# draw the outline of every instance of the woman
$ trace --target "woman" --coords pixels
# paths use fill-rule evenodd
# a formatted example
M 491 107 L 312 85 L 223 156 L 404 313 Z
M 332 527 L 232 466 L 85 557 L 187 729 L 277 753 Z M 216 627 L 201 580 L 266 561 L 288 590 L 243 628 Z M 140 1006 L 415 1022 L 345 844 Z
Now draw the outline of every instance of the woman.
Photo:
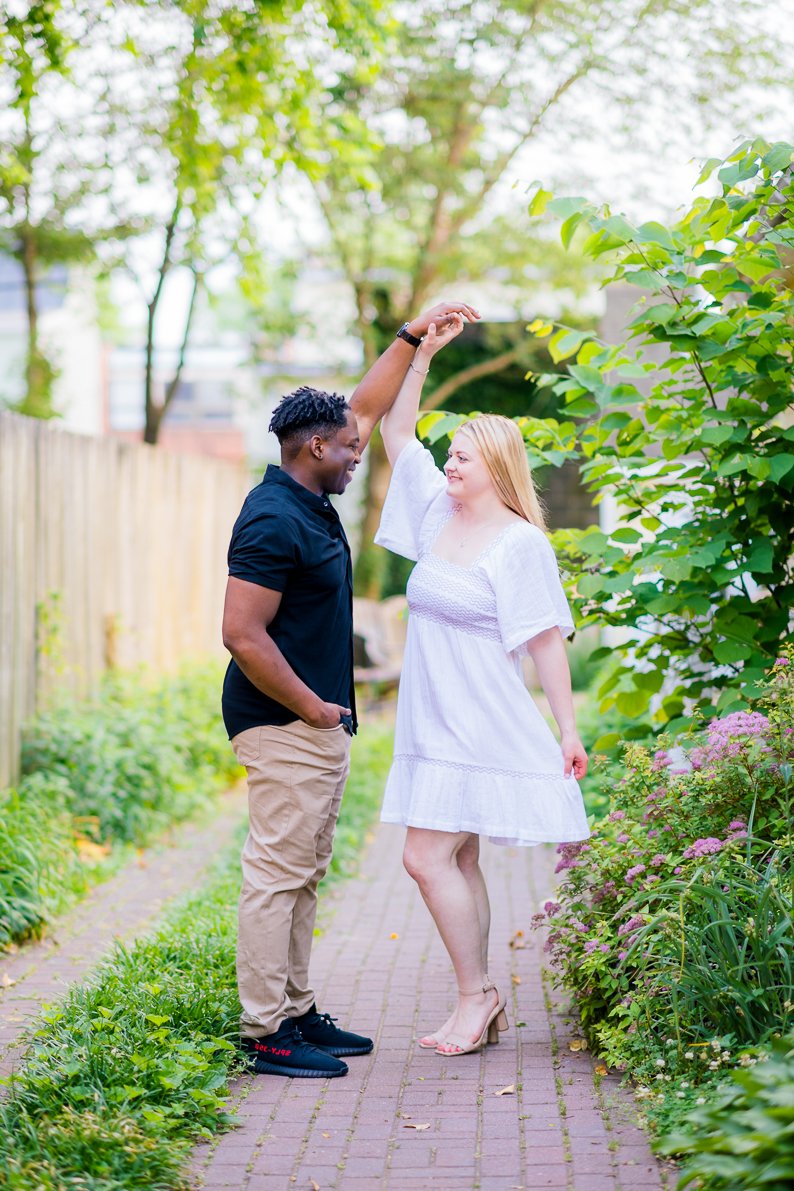
M 463 317 L 455 314 L 444 327 L 432 325 L 417 351 L 395 403 L 382 423 L 382 435 L 393 473 L 376 542 L 418 563 L 408 583 L 409 629 L 398 703 L 394 758 L 386 789 L 382 820 L 407 825 L 404 866 L 417 883 L 450 956 L 458 985 L 457 1006 L 440 1029 L 420 1040 L 420 1046 L 451 1056 L 476 1051 L 506 1028 L 505 1000 L 487 976 L 490 904 L 479 862 L 479 835 L 488 835 L 495 843 L 525 845 L 586 839 L 589 831 L 577 781 L 587 770 L 587 757 L 576 731 L 564 640 L 574 629 L 532 482 L 520 431 L 508 418 L 482 415 L 461 426 L 453 438 L 443 474 L 416 438 L 415 427 L 422 385 L 433 355 L 463 330 Z M 558 744 L 523 683 L 520 658 L 530 653 L 561 734 Z

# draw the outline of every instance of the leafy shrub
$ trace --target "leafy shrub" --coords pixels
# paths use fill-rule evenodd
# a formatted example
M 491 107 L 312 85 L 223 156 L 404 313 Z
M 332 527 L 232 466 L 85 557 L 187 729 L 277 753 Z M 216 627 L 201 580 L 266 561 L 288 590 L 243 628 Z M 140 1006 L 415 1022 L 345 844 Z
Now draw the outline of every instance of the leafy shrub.
M 561 419 L 521 419 L 532 463 L 557 465 L 576 459 L 588 489 L 598 499 L 608 492 L 620 508 L 621 524 L 609 534 L 596 527 L 555 534 L 555 544 L 572 568 L 579 626 L 611 624 L 627 630 L 628 644 L 612 652 L 612 664 L 600 687 L 602 711 L 612 704 L 633 717 L 651 712 L 657 728 L 673 721 L 672 732 L 686 726 L 695 707 L 708 716 L 745 708 L 789 630 L 794 602 L 791 542 L 791 503 L 794 490 L 794 429 L 790 418 L 794 370 L 790 339 L 794 297 L 787 271 L 794 234 L 794 146 L 746 141 L 724 162 L 707 162 L 699 183 L 716 173 L 720 194 L 698 198 L 671 228 L 652 221 L 639 224 L 581 199 L 536 194 L 530 209 L 537 216 L 545 209 L 562 220 L 561 237 L 566 247 L 575 235 L 581 252 L 607 265 L 608 281 L 637 287 L 638 301 L 623 344 L 604 344 L 592 333 L 536 320 L 529 329 L 545 339 L 554 362 L 570 361 L 565 376 L 553 372 L 533 379 L 548 386 L 566 403 Z
M 733 1072 L 708 1105 L 692 1110 L 687 1117 L 687 1130 L 668 1136 L 660 1147 L 664 1152 L 689 1157 L 678 1187 L 707 1187 L 712 1191 L 729 1191 L 759 1188 L 782 1191 L 794 1185 L 794 1035 L 773 1042 L 770 1058 Z
M 220 676 L 215 666 L 207 668 L 188 667 L 174 678 L 153 682 L 144 676 L 110 676 L 103 684 L 97 699 L 75 708 L 63 707 L 36 720 L 27 733 L 23 749 L 24 772 L 45 771 L 64 780 L 69 791 L 68 806 L 71 814 L 85 823 L 86 831 L 99 841 L 112 840 L 142 844 L 171 822 L 179 821 L 207 802 L 209 791 L 238 772 L 220 720 L 219 707 Z
M 725 1039 L 705 1067 L 714 1072 L 735 1046 L 756 1043 L 784 1026 L 794 1003 L 791 803 L 794 750 L 794 668 L 790 652 L 775 665 L 761 711 L 731 714 L 713 722 L 702 736 L 686 739 L 686 748 L 661 740 L 655 750 L 634 743 L 625 749 L 626 773 L 612 791 L 612 809 L 587 842 L 560 845 L 558 871 L 565 873 L 556 898 L 539 918 L 551 928 L 547 944 L 561 982 L 575 994 L 587 1033 L 609 1061 L 646 1075 L 659 1063 L 669 1073 L 672 1064 L 690 1071 L 689 1049 Z
M 44 923 L 82 895 L 101 876 L 107 876 L 124 860 L 123 844 L 143 845 L 167 825 L 209 804 L 212 792 L 239 774 L 221 722 L 219 710 L 220 673 L 215 665 L 187 667 L 174 677 L 155 682 L 142 675 L 109 676 L 95 701 L 39 717 L 30 727 L 24 749 L 25 774 L 15 790 L 0 791 L 0 947 L 40 932 Z

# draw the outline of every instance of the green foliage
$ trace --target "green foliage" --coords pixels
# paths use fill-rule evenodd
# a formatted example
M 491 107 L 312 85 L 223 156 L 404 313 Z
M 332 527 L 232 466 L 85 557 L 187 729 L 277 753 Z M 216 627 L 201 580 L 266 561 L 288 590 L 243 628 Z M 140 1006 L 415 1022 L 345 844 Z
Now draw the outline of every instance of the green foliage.
M 32 1054 L 11 1081 L 10 1097 L 0 1102 L 0 1184 L 16 1191 L 138 1191 L 143 1186 L 164 1191 L 185 1186 L 183 1169 L 191 1142 L 227 1128 L 232 1119 L 226 1113 L 227 1077 L 239 1068 L 236 1045 L 239 1014 L 235 975 L 236 906 L 239 887 L 239 845 L 222 863 L 202 889 L 172 909 L 157 932 L 128 948 L 119 945 L 87 984 L 71 992 L 62 1006 L 49 1010 L 34 1035 Z M 351 873 L 380 801 L 390 749 L 390 727 L 385 723 L 366 725 L 353 743 L 353 768 L 342 808 L 333 874 Z
M 578 573 L 574 594 L 581 625 L 608 623 L 628 630 L 632 642 L 617 653 L 600 690 L 602 710 L 614 705 L 625 714 L 642 718 L 651 708 L 654 724 L 678 729 L 690 722 L 694 710 L 709 715 L 745 708 L 788 629 L 794 603 L 791 539 L 794 456 L 791 331 L 794 303 L 788 272 L 794 239 L 794 180 L 791 145 L 745 142 L 719 169 L 720 195 L 700 199 L 669 229 L 651 221 L 638 226 L 580 199 L 553 200 L 547 210 L 563 218 L 562 238 L 574 235 L 580 251 L 610 265 L 609 279 L 645 290 L 625 342 L 611 347 L 589 334 L 560 327 L 547 344 L 554 361 L 570 360 L 565 378 L 542 376 L 565 402 L 567 434 L 553 452 L 530 432 L 532 448 L 551 462 L 578 457 L 583 478 L 598 502 L 608 494 L 617 502 L 621 526 L 609 534 L 595 528 L 556 534 L 556 546 Z
M 712 722 L 706 734 L 672 743 L 663 738 L 655 750 L 635 743 L 626 747 L 623 776 L 610 767 L 611 812 L 595 824 L 589 842 L 559 845 L 562 885 L 537 922 L 551 926 L 548 943 L 560 981 L 574 994 L 588 1036 L 611 1064 L 626 1067 L 643 1083 L 642 1094 L 650 1103 L 665 1102 L 668 1078 L 685 1078 L 687 1089 L 715 1078 L 740 1048 L 755 1047 L 789 1026 L 794 1012 L 794 910 L 792 817 L 794 760 L 794 651 L 788 650 L 774 666 L 759 711 L 732 713 Z
M 220 671 L 216 666 L 189 667 L 160 682 L 134 675 L 107 677 L 97 700 L 87 704 L 63 706 L 33 722 L 24 743 L 24 763 L 27 771 L 15 790 L 0 791 L 0 946 L 41 932 L 43 925 L 85 893 L 91 884 L 113 872 L 129 853 L 125 845 L 144 845 L 166 826 L 210 805 L 211 793 L 240 775 L 219 716 Z
M 219 675 L 216 668 L 190 667 L 171 680 L 155 682 L 142 678 L 112 675 L 105 679 L 97 699 L 76 707 L 63 707 L 39 717 L 30 727 L 23 742 L 23 771 L 48 773 L 65 781 L 69 813 L 82 822 L 86 833 L 98 842 L 115 841 L 143 844 L 169 823 L 183 819 L 207 802 L 210 792 L 221 782 L 228 782 L 237 772 L 218 712 Z
M 733 1191 L 737 1189 L 767 1188 L 771 1191 L 784 1191 L 794 1183 L 794 1035 L 773 1042 L 769 1058 L 733 1072 L 709 1103 L 690 1112 L 686 1120 L 686 1128 L 665 1138 L 660 1148 L 666 1153 L 678 1155 L 688 1159 L 677 1187 L 707 1187 L 712 1191 Z
M 70 791 L 64 779 L 44 774 L 32 774 L 20 783 L 18 789 L 0 791 L 0 949 L 10 942 L 23 939 L 39 930 L 43 921 L 74 896 L 84 893 L 98 866 L 87 859 L 82 860 L 77 849 L 75 824 L 67 810 Z

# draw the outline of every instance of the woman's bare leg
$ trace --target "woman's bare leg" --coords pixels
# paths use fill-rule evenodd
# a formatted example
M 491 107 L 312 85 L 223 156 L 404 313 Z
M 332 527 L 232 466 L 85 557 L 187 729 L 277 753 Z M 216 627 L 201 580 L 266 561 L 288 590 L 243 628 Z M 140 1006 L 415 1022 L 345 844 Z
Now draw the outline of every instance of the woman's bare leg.
M 491 915 L 489 899 L 485 879 L 479 864 L 480 842 L 478 835 L 470 834 L 458 853 L 458 864 L 472 891 L 477 907 L 480 930 L 483 968 L 487 974 L 488 968 L 488 956 Z
M 487 979 L 485 955 L 487 951 L 487 933 L 490 914 L 484 882 L 478 863 L 478 849 L 472 847 L 470 833 L 448 833 L 408 827 L 403 864 L 417 883 L 452 961 L 459 990 L 469 994 L 482 988 Z M 452 1033 L 474 1041 L 480 1034 L 489 1012 L 496 1004 L 496 993 L 490 991 L 460 998 L 452 1016 L 436 1036 L 442 1041 L 442 1033 Z M 466 851 L 461 867 L 460 854 L 465 847 Z

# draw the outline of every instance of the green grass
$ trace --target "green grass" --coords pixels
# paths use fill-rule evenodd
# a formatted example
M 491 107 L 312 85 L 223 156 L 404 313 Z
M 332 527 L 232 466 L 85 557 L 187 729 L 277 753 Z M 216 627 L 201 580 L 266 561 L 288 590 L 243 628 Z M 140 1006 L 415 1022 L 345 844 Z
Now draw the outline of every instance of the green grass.
M 234 971 L 237 896 L 239 889 L 239 847 L 234 847 L 202 888 L 172 908 L 157 931 L 128 948 L 118 945 L 92 978 L 46 1014 L 34 1035 L 32 1052 L 11 1085 L 8 1099 L 0 1105 L 0 1184 L 12 1191 L 139 1191 L 164 1191 L 188 1185 L 182 1173 L 191 1143 L 229 1126 L 224 1106 L 228 1075 L 240 1065 L 235 1046 L 239 1014 Z M 391 752 L 391 726 L 386 720 L 366 725 L 354 743 L 353 769 L 343 805 L 331 878 L 338 880 L 355 869 L 367 832 L 378 810 Z

